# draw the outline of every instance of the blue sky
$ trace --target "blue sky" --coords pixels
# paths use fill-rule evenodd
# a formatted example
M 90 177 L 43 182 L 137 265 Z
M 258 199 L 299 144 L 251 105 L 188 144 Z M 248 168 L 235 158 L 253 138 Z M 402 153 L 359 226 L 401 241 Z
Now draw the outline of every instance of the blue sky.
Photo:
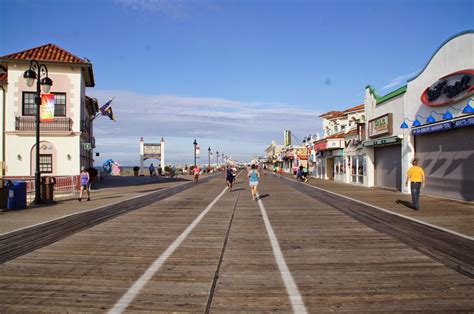
M 148 143 L 166 137 L 169 162 L 186 163 L 192 162 L 192 141 L 196 138 L 203 148 L 217 149 L 241 161 L 260 154 L 273 138 L 282 143 L 283 129 L 291 129 L 298 137 L 321 132 L 320 113 L 331 110 L 344 109 L 363 103 L 364 87 L 371 83 L 382 95 L 400 86 L 423 67 L 434 52 L 446 39 L 459 32 L 474 28 L 474 1 L 453 0 L 387 1 L 285 1 L 129 0 L 73 1 L 0 0 L 0 56 L 52 42 L 81 57 L 88 57 L 94 64 L 96 87 L 87 91 L 90 96 L 97 97 L 101 103 L 115 95 L 113 107 L 118 120 L 115 124 L 103 118 L 96 120 L 96 139 L 101 156 L 98 162 L 110 158 L 127 165 L 137 164 L 138 139 L 143 136 Z

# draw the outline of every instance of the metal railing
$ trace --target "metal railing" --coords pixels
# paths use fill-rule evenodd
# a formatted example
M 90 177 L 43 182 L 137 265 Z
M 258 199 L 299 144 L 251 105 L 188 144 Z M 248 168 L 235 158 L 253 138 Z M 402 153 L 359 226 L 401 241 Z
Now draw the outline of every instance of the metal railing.
M 55 197 L 67 196 L 76 195 L 78 191 L 78 184 L 79 176 L 54 176 L 55 182 L 54 187 L 54 191 Z M 35 182 L 34 178 L 28 177 L 6 177 L 1 180 L 5 181 L 9 180 L 13 182 L 17 181 L 21 181 L 26 182 L 26 188 L 27 202 L 28 204 L 32 203 L 35 197 Z
M 56 117 L 53 121 L 49 122 L 44 122 L 40 123 L 40 131 L 72 131 L 73 124 L 73 120 L 71 118 L 61 117 Z M 36 127 L 35 116 L 17 116 L 15 119 L 15 129 L 18 131 L 35 131 Z

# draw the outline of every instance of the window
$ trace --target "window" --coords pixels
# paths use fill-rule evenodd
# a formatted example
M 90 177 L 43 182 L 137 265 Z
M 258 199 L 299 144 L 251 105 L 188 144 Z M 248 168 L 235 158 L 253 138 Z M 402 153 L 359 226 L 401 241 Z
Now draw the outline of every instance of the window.
M 352 162 L 351 161 L 352 167 L 352 182 L 359 183 L 364 183 L 364 176 L 366 176 L 366 155 L 357 155 L 355 156 L 351 156 Z
M 53 93 L 55 96 L 55 111 L 54 113 L 55 117 L 58 116 L 65 117 L 66 115 L 66 93 Z
M 40 158 L 39 169 L 41 173 L 52 173 L 52 155 L 50 154 L 40 154 Z
M 35 92 L 23 92 L 23 105 L 22 112 L 23 116 L 35 116 L 36 110 L 35 98 L 36 94 Z

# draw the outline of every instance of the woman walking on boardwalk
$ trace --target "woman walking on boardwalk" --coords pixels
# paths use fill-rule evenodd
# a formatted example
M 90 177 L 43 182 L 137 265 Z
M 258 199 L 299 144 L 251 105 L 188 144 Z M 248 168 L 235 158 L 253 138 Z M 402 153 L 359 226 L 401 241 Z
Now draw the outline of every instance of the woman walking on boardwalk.
M 83 190 L 85 189 L 87 191 L 87 195 L 88 195 L 87 201 L 90 201 L 90 191 L 89 187 L 90 177 L 88 172 L 86 171 L 84 166 L 81 167 L 80 179 L 81 181 L 80 192 L 78 200 L 81 201 L 82 199 Z
M 248 174 L 250 189 L 251 187 L 252 198 L 253 200 L 257 200 L 257 192 L 258 194 L 257 188 L 259 181 L 260 174 L 258 172 L 254 163 L 253 165 L 252 163 L 251 170 Z
M 194 178 L 194 183 L 198 183 L 198 182 L 200 171 L 199 167 L 195 166 L 193 170 Z
M 233 183 L 234 179 L 234 175 L 232 167 L 229 165 L 228 164 L 226 171 L 226 183 L 229 191 L 232 191 Z

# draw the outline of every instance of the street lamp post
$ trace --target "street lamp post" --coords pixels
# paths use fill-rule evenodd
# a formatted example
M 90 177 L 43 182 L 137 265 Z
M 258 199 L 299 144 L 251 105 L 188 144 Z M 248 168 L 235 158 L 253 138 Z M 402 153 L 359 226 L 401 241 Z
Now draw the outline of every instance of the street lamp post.
M 309 174 L 309 149 L 311 145 L 311 139 L 312 138 L 308 137 L 307 144 L 307 168 Z
M 193 143 L 194 147 L 194 164 L 195 168 L 197 164 L 196 161 L 196 148 L 198 143 L 197 142 L 195 138 Z
M 44 93 L 49 93 L 50 89 L 54 82 L 48 77 L 48 70 L 45 64 L 40 64 L 35 60 L 31 60 L 29 69 L 25 71 L 23 76 L 26 80 L 27 86 L 32 87 L 36 81 L 36 93 L 35 97 L 36 109 L 35 115 L 36 131 L 36 135 L 35 178 L 35 197 L 33 203 L 36 204 L 41 204 L 40 181 L 41 174 L 40 171 L 40 117 L 41 91 L 41 87 Z
M 210 171 L 210 161 L 211 149 L 209 146 L 208 151 L 208 168 Z
M 304 147 L 307 149 L 306 141 L 306 137 L 305 137 L 302 142 Z M 307 161 L 307 168 L 308 166 L 308 159 Z
M 220 152 L 216 151 L 216 164 L 218 169 L 219 165 L 218 160 L 219 158 L 219 153 Z

